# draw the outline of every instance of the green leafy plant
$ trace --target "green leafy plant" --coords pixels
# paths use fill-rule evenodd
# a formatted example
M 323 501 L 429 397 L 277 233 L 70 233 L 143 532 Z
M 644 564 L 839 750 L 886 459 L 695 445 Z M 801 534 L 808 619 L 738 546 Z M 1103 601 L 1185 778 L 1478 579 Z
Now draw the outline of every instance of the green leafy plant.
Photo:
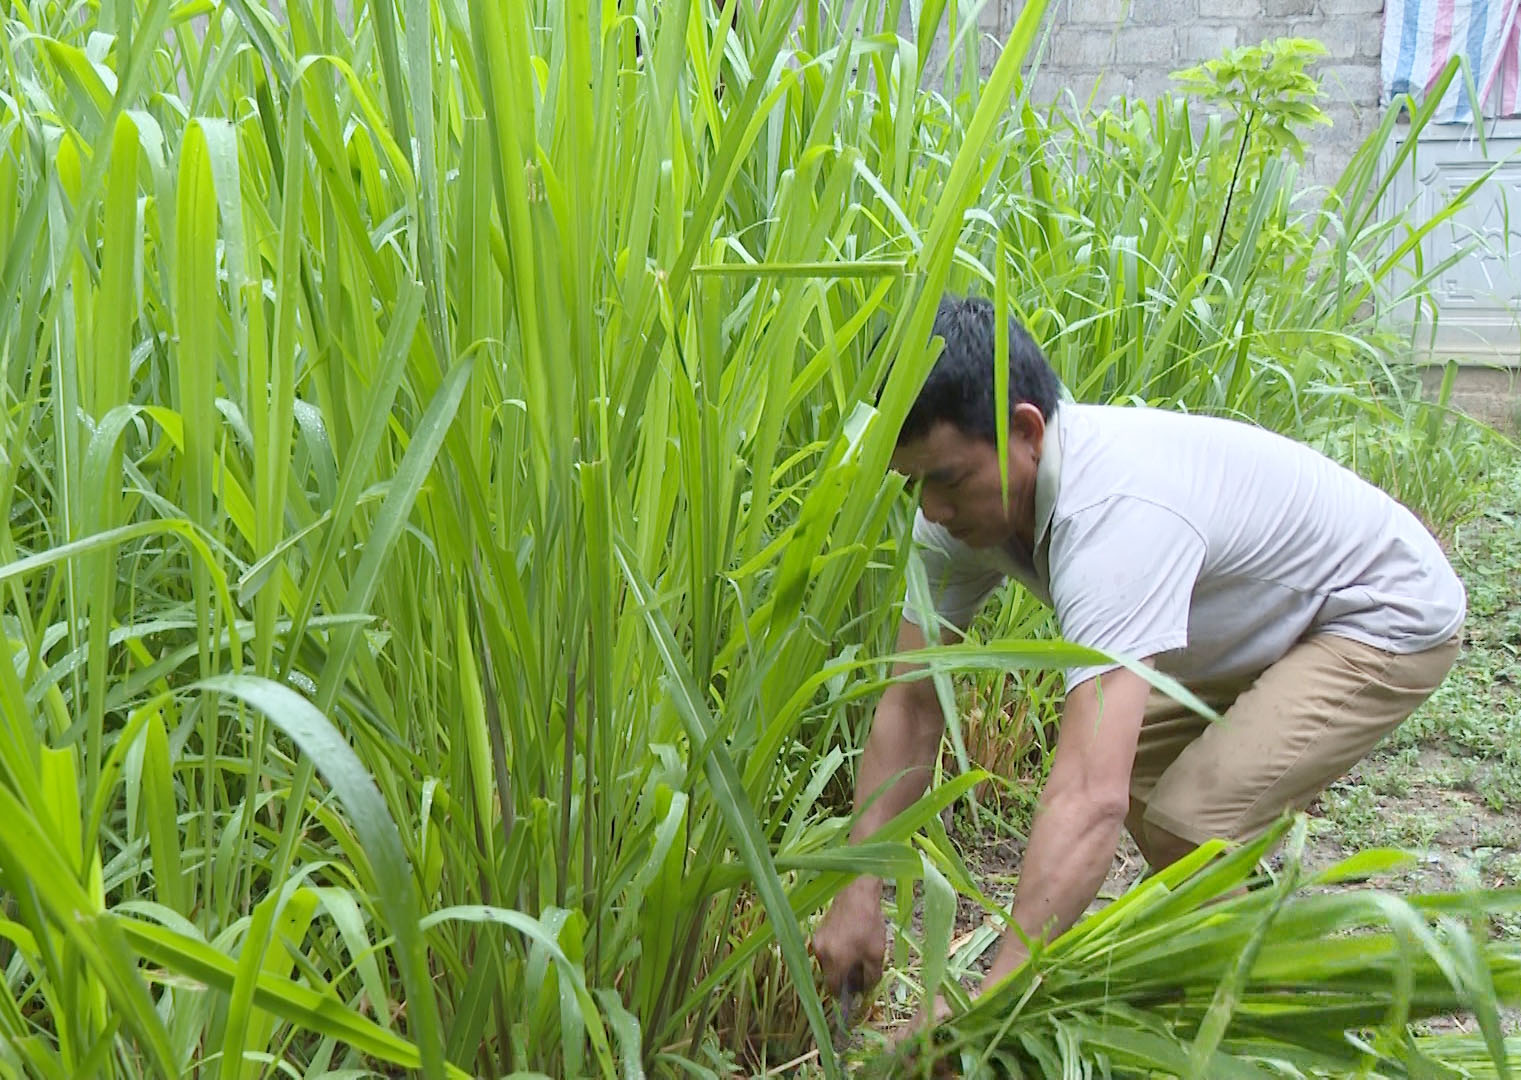
M 1230 113 L 1223 132 L 1225 138 L 1236 142 L 1238 149 L 1226 183 L 1226 197 L 1210 259 L 1211 271 L 1219 260 L 1237 189 L 1251 187 L 1267 161 L 1286 152 L 1302 163 L 1305 154 L 1301 133 L 1310 127 L 1332 123 L 1315 102 L 1321 97 L 1318 85 L 1305 69 L 1326 52 L 1324 46 L 1311 39 L 1279 38 L 1269 42 L 1232 49 L 1222 57 L 1172 74 L 1184 92 L 1208 106 L 1225 108 Z M 1284 231 L 1283 239 L 1292 245 L 1295 235 Z

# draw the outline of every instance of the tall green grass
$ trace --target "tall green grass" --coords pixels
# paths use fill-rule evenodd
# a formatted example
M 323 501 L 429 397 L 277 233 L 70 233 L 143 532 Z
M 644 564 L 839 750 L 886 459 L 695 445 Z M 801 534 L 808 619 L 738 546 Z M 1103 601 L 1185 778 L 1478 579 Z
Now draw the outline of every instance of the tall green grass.
M 796 3 L 378 0 L 343 16 L 333 5 L 146 0 L 11 5 L 0 42 L 0 581 L 9 663 L 0 663 L 1 1075 L 269 1075 L 416 1068 L 428 1075 L 603 1075 L 759 1068 L 806 1030 L 831 1076 L 830 1019 L 813 989 L 801 926 L 851 872 L 961 880 L 943 842 L 927 857 L 908 840 L 976 780 L 968 773 L 868 847 L 848 850 L 830 803 L 882 680 L 908 561 L 902 481 L 885 472 L 896 425 L 929 363 L 928 328 L 944 288 L 995 287 L 1042 332 L 1075 392 L 1235 411 L 1282 427 L 1382 410 L 1353 391 L 1379 364 L 1353 313 L 1382 270 L 1363 260 L 1372 220 L 1335 210 L 1345 234 L 1304 275 L 1346 271 L 1320 304 L 1263 278 L 1251 247 L 1202 279 L 1188 258 L 1195 226 L 1176 202 L 1212 198 L 1207 177 L 1126 163 L 1115 122 L 1039 116 L 1023 100 L 1019 69 L 1037 43 L 1044 3 L 1029 3 L 990 75 L 953 62 L 945 79 L 926 75 L 932 34 L 967 19 L 958 5 L 923 5 L 913 39 L 898 36 L 902 2 L 866 0 L 839 14 Z M 1060 664 L 1063 645 L 1015 640 L 981 654 L 1011 666 Z M 1346 341 L 1285 376 L 1285 333 Z M 1275 172 L 1247 205 L 1287 215 L 1290 179 Z M 1164 110 L 1164 147 L 1186 138 L 1184 117 Z M 1207 140 L 1163 159 L 1201 163 L 1215 151 Z

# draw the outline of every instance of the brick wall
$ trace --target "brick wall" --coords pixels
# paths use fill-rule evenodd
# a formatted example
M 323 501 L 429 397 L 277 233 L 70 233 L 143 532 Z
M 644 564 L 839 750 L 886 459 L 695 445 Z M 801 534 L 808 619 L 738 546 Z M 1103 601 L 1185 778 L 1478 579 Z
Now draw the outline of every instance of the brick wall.
M 1081 102 L 1087 101 L 1098 80 L 1097 102 L 1119 95 L 1153 98 L 1170 86 L 1169 72 L 1219 56 L 1225 49 L 1282 36 L 1315 37 L 1329 52 L 1314 69 L 1326 97 L 1321 104 L 1334 126 L 1313 131 L 1307 139 L 1306 172 L 1313 183 L 1329 183 L 1338 176 L 1355 149 L 1380 121 L 1379 64 L 1384 0 L 1054 0 L 1048 20 L 1049 38 L 1034 89 L 1038 99 L 1048 100 L 1070 91 Z M 1018 16 L 1022 0 L 987 0 L 981 16 L 985 31 L 1002 39 Z

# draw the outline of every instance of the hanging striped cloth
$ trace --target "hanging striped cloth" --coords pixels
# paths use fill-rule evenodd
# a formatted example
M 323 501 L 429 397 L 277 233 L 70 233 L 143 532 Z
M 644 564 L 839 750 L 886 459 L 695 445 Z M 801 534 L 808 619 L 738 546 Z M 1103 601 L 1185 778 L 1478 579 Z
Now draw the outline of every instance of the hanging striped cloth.
M 1521 57 L 1521 0 L 1386 0 L 1381 63 L 1384 104 L 1388 104 L 1396 95 L 1410 93 L 1418 99 L 1434 84 L 1448 60 L 1455 55 L 1466 56 L 1484 118 L 1507 117 L 1521 113 L 1518 89 Z M 1434 120 L 1439 123 L 1469 123 L 1473 118 L 1469 98 L 1460 74 L 1437 109 Z

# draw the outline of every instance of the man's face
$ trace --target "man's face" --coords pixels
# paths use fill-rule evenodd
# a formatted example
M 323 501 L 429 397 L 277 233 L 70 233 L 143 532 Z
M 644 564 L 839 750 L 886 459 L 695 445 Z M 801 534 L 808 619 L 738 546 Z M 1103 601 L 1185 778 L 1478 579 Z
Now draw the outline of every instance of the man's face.
M 1017 536 L 1027 548 L 1033 545 L 1034 497 L 1036 469 L 1044 430 L 1043 420 L 1037 407 L 1020 404 L 1011 420 L 1009 435 L 1008 500 L 1004 498 L 996 445 L 963 433 L 949 422 L 938 423 L 919 439 L 900 444 L 893 455 L 892 468 L 920 484 L 920 505 L 926 519 L 947 529 L 960 542 L 972 548 L 996 547 Z

